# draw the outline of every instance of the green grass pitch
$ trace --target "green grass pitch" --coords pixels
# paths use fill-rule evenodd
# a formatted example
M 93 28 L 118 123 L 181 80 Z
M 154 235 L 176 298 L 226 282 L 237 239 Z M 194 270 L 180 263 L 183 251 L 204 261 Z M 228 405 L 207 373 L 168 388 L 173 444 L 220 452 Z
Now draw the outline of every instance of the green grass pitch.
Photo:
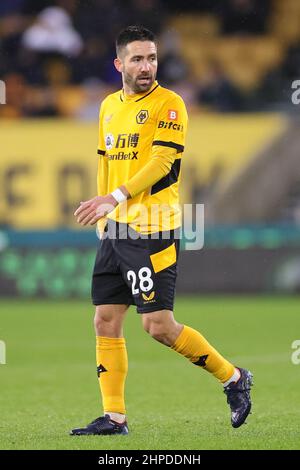
M 194 366 L 176 353 L 154 341 L 142 330 L 140 317 L 130 308 L 125 327 L 129 359 L 129 373 L 127 381 L 126 399 L 130 432 L 129 436 L 72 437 L 67 434 L 71 428 L 84 425 L 102 413 L 96 373 L 94 339 L 92 323 L 93 308 L 88 301 L 69 301 L 1 300 L 0 305 L 0 339 L 6 343 L 7 365 L 0 365 L 1 400 L 0 449 L 95 449 L 99 450 L 122 449 L 188 449 L 192 450 L 211 449 L 300 449 L 300 365 L 292 365 L 292 341 L 300 338 L 300 299 L 293 297 L 178 297 L 175 310 L 177 320 L 200 330 L 218 350 L 237 365 L 248 368 L 254 373 L 253 412 L 247 424 L 236 430 L 231 428 L 228 407 L 221 386 L 206 372 Z

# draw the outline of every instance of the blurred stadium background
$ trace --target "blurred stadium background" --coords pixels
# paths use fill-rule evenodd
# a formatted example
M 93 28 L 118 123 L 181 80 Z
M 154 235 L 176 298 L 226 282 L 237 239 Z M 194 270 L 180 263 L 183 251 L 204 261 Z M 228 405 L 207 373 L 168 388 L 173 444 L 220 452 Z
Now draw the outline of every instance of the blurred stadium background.
M 199 329 L 231 360 L 253 370 L 258 387 L 254 388 L 255 409 L 250 424 L 237 433 L 229 427 L 229 418 L 223 395 L 208 374 L 199 375 L 141 332 L 138 315 L 130 315 L 125 326 L 131 363 L 127 386 L 127 401 L 133 432 L 126 444 L 130 449 L 299 448 L 299 379 L 291 359 L 291 345 L 299 332 L 300 249 L 300 125 L 298 100 L 292 100 L 294 80 L 300 80 L 300 0 L 220 0 L 216 1 L 136 0 L 0 0 L 0 78 L 6 85 L 6 104 L 0 104 L 0 337 L 7 346 L 7 365 L 0 368 L 2 404 L 0 448 L 89 448 L 124 449 L 124 441 L 116 439 L 102 444 L 95 438 L 78 442 L 67 437 L 68 429 L 90 421 L 100 410 L 94 366 L 94 350 L 90 299 L 90 279 L 98 239 L 94 229 L 82 229 L 75 224 L 73 213 L 79 201 L 96 195 L 98 109 L 103 97 L 121 86 L 120 78 L 113 66 L 115 34 L 126 25 L 140 23 L 155 31 L 160 38 L 158 82 L 180 93 L 187 104 L 190 120 L 182 177 L 182 203 L 205 203 L 205 247 L 198 251 L 185 250 L 186 239 L 182 241 L 176 310 L 177 319 Z M 177 422 L 184 423 L 179 436 Z M 183 396 L 189 396 L 187 408 Z
M 183 169 L 182 203 L 205 203 L 205 248 L 197 252 L 182 252 L 178 292 L 300 292 L 300 134 L 299 107 L 292 102 L 292 84 L 300 75 L 300 2 L 296 0 L 253 0 L 185 1 L 131 0 L 126 2 L 106 0 L 2 0 L 0 7 L 0 79 L 6 84 L 6 104 L 0 105 L 0 141 L 1 149 L 0 172 L 0 266 L 1 294 L 11 296 L 89 296 L 90 274 L 97 241 L 94 230 L 82 230 L 76 226 L 72 214 L 78 202 L 95 194 L 97 123 L 99 105 L 104 96 L 120 87 L 120 78 L 113 66 L 115 34 L 124 26 L 133 23 L 144 24 L 158 34 L 160 41 L 158 82 L 181 94 L 189 108 L 190 124 Z

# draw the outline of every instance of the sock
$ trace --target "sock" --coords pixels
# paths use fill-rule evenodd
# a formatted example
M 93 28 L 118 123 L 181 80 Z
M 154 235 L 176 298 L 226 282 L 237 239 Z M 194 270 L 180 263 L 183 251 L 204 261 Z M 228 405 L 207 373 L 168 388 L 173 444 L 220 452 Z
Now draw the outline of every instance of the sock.
M 96 351 L 97 369 L 100 388 L 102 396 L 102 401 L 105 414 L 113 413 L 126 414 L 124 395 L 125 382 L 128 369 L 128 362 L 125 338 L 112 338 L 97 336 L 96 339 Z
M 185 325 L 181 333 L 180 333 L 175 342 L 171 347 L 174 350 L 188 359 L 194 364 L 203 368 L 214 375 L 219 381 L 223 383 L 229 380 L 233 375 L 235 371 L 235 367 L 218 353 L 199 332 Z
M 235 369 L 234 374 L 231 376 L 229 380 L 223 383 L 223 386 L 226 387 L 231 383 L 233 382 L 237 382 L 240 379 L 241 375 L 240 371 L 236 368 Z

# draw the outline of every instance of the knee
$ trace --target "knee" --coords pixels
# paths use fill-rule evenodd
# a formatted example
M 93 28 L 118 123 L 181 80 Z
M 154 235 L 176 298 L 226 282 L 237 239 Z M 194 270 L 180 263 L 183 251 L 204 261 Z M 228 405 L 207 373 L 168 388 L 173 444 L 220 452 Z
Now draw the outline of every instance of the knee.
M 149 320 L 151 319 L 144 321 L 144 329 L 152 338 L 161 343 L 167 345 L 169 345 L 169 337 L 168 339 L 169 334 L 168 329 L 165 324 L 164 322 Z
M 124 316 L 123 313 L 114 311 L 109 305 L 107 309 L 106 306 L 102 306 L 100 307 L 96 307 L 96 310 L 94 318 L 94 324 L 95 332 L 97 336 L 117 337 L 121 337 L 123 333 L 122 329 Z
M 152 314 L 147 314 L 143 315 L 143 325 L 146 332 L 150 334 L 152 338 L 163 344 L 167 346 L 172 346 L 176 340 L 183 328 L 183 325 L 177 322 L 174 317 L 173 312 L 164 310 L 165 311 L 155 312 Z
M 113 317 L 106 314 L 103 311 L 99 312 L 96 311 L 94 318 L 94 327 L 97 333 L 99 333 L 99 337 L 100 336 L 102 331 L 104 332 L 107 328 L 108 327 L 113 325 Z

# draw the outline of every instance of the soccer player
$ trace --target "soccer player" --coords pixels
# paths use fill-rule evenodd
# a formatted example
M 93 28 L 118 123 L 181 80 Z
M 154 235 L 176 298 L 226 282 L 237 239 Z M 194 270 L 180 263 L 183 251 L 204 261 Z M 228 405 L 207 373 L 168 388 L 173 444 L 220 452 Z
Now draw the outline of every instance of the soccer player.
M 107 435 L 128 433 L 124 395 L 125 382 L 128 368 L 126 345 L 123 335 L 123 322 L 130 304 L 136 305 L 137 311 L 141 316 L 144 329 L 156 340 L 187 358 L 192 364 L 214 375 L 222 383 L 231 411 L 231 424 L 236 428 L 243 424 L 251 409 L 250 390 L 253 375 L 247 370 L 236 367 L 218 353 L 198 331 L 175 320 L 173 313 L 181 217 L 178 202 L 178 188 L 180 180 L 180 168 L 187 127 L 187 113 L 183 100 L 175 93 L 159 85 L 156 80 L 157 66 L 157 42 L 153 33 L 141 26 L 129 26 L 120 33 L 116 42 L 117 57 L 114 61 L 115 68 L 122 74 L 123 89 L 108 96 L 100 105 L 99 142 L 98 196 L 81 203 L 74 214 L 81 225 L 92 225 L 97 223 L 101 238 L 97 252 L 92 281 L 92 297 L 96 310 L 94 321 L 96 336 L 96 349 L 97 369 L 104 411 L 104 415 L 96 419 L 85 427 L 71 430 L 71 435 Z

